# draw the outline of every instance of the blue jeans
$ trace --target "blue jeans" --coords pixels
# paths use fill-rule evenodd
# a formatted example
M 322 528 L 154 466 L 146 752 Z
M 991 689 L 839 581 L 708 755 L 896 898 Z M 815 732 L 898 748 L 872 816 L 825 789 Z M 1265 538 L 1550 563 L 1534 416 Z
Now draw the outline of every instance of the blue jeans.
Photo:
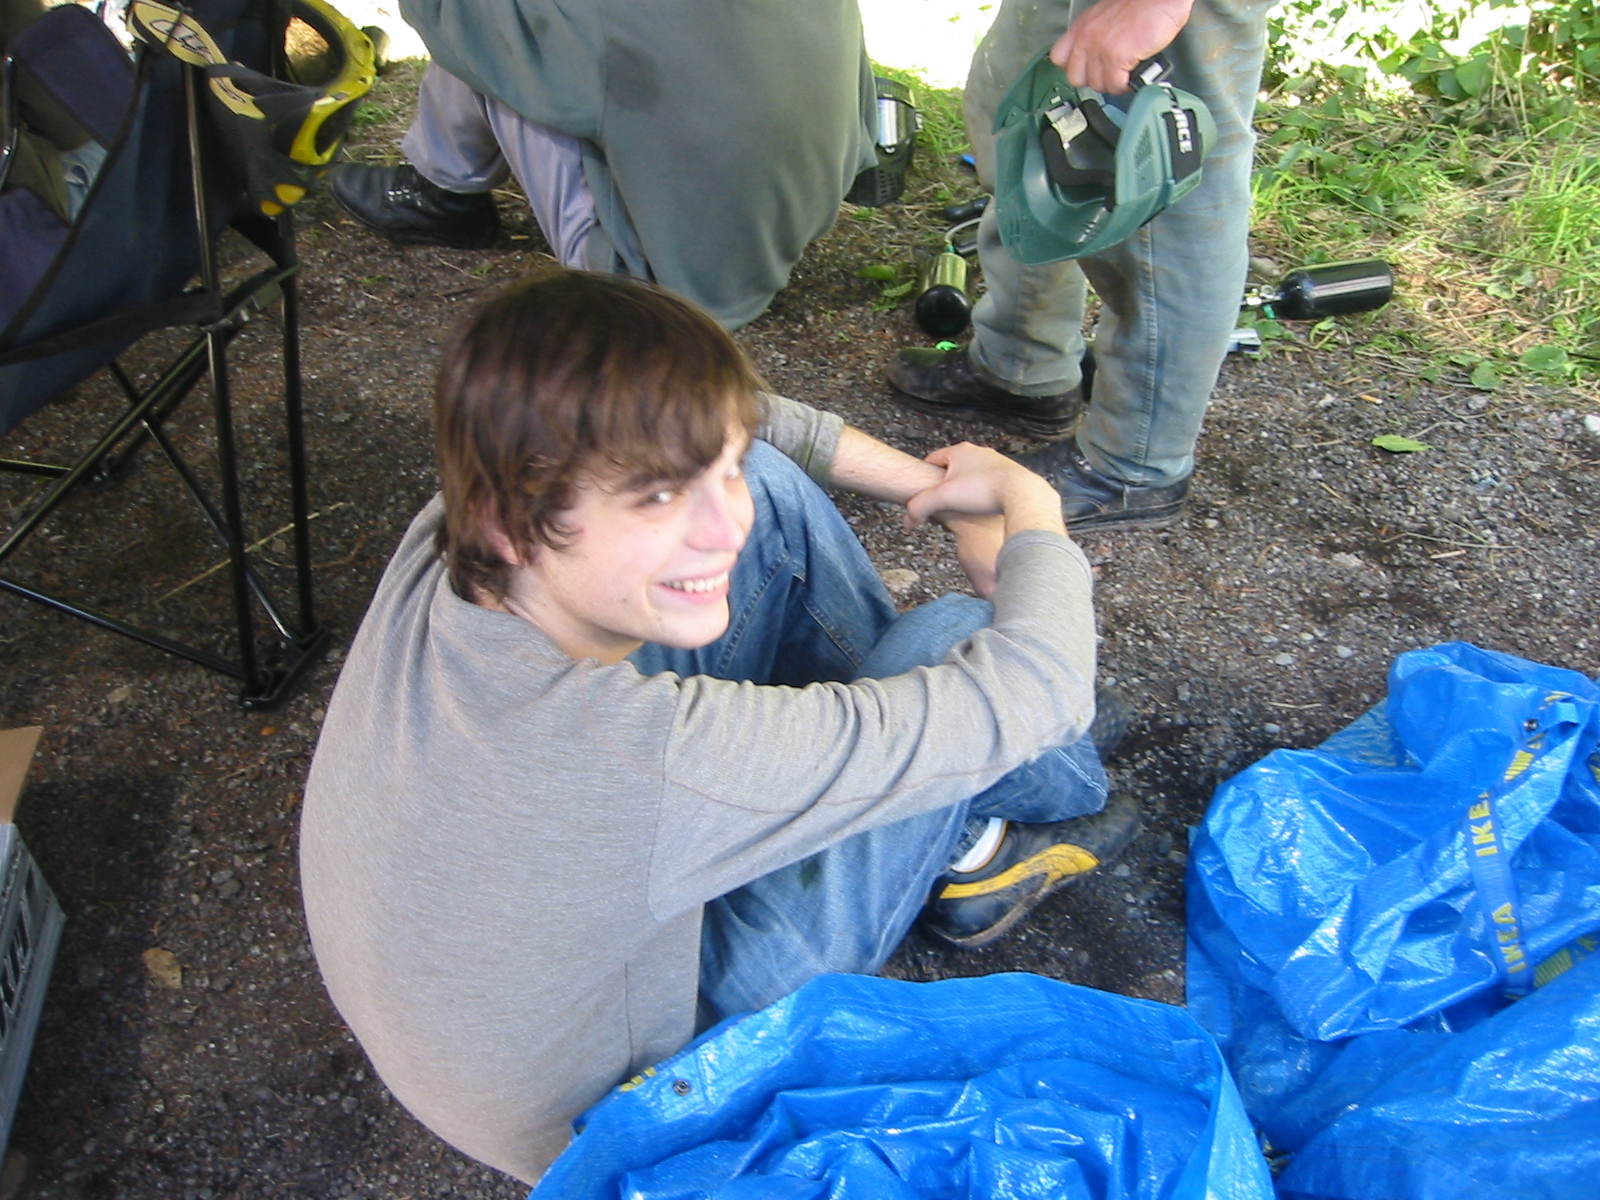
M 766 1006 L 821 972 L 875 973 L 903 939 L 936 880 L 968 838 L 969 820 L 999 816 L 1026 822 L 1049 822 L 1098 811 L 1106 800 L 1106 778 L 1093 745 L 1086 737 L 1029 762 L 964 803 L 855 836 L 731 892 L 705 907 L 701 961 L 702 1023 Z M 732 573 L 729 628 L 721 639 L 693 652 L 646 644 L 630 658 L 645 674 L 664 671 L 796 686 L 818 681 L 883 677 L 942 662 L 949 650 L 993 619 L 990 604 L 954 594 L 899 615 L 860 543 L 828 497 L 781 453 L 757 441 L 744 462 L 757 514 L 750 538 Z
M 1238 311 L 1247 269 L 1253 145 L 1252 121 L 1266 39 L 1267 0 L 1196 0 L 1188 22 L 1167 52 L 1175 85 L 1204 99 L 1217 124 L 1218 140 L 1204 165 L 1200 185 L 1121 244 L 1093 257 L 1035 266 L 1021 265 L 1002 247 L 995 207 L 986 212 L 979 228 L 979 253 L 987 291 L 974 308 L 970 357 L 981 376 L 1015 394 L 1042 396 L 1067 392 L 1079 384 L 1087 280 L 1103 303 L 1095 338 L 1096 368 L 1092 402 L 1077 433 L 1078 444 L 1097 471 L 1132 484 L 1159 485 L 1176 482 L 1192 472 L 1194 447 Z M 975 56 L 965 94 L 967 125 L 982 180 L 993 191 L 994 121 L 999 104 L 1031 59 L 1051 44 L 1093 0 L 1006 0 Z

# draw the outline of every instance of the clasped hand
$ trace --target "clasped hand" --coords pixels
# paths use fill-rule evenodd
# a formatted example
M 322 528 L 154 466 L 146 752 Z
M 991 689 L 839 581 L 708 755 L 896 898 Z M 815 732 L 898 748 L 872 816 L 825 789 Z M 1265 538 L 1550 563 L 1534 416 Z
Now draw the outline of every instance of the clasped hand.
M 1009 536 L 1027 529 L 1042 529 L 1065 534 L 1059 496 L 1046 481 L 1016 462 L 991 449 L 965 442 L 929 453 L 925 461 L 944 470 L 943 480 L 908 499 L 905 525 L 908 530 L 932 519 L 947 528 L 956 539 L 958 560 L 978 594 L 987 599 L 994 593 L 997 553 Z

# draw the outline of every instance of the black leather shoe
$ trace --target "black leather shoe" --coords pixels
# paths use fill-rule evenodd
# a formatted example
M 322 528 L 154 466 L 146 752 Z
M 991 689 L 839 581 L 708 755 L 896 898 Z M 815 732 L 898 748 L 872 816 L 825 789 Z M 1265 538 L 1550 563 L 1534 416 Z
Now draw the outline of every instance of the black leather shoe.
M 921 926 L 936 937 L 963 948 L 983 947 L 1003 935 L 1047 896 L 1115 859 L 1134 839 L 1142 829 L 1137 803 L 1122 793 L 1112 793 L 1101 812 L 1048 824 L 1009 823 L 991 860 L 971 872 L 948 872 L 935 884 Z
M 449 192 L 428 181 L 409 163 L 391 167 L 346 163 L 336 166 L 328 175 L 329 192 L 343 209 L 364 224 L 402 245 L 434 245 L 460 249 L 484 249 L 493 246 L 499 233 L 499 218 L 490 194 Z
M 1062 495 L 1063 515 L 1069 529 L 1134 528 L 1158 529 L 1173 525 L 1181 516 L 1189 484 L 1188 477 L 1168 485 L 1133 485 L 1101 474 L 1088 462 L 1072 438 L 1016 457 L 1018 461 L 1046 479 Z
M 1086 407 L 1081 387 L 1065 394 L 1031 397 L 1013 394 L 983 379 L 974 371 L 965 349 L 946 351 L 927 348 L 903 349 L 888 370 L 888 380 L 903 396 L 897 398 L 906 406 L 925 413 L 956 418 L 971 418 L 992 423 L 1015 433 L 1043 440 L 1059 438 L 1069 433 Z

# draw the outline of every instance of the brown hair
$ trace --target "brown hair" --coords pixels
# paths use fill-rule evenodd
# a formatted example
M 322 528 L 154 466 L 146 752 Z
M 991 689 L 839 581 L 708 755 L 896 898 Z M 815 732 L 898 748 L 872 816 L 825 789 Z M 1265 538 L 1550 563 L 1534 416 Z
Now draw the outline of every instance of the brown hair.
M 510 567 L 490 546 L 486 530 L 496 522 L 523 559 L 541 545 L 559 548 L 567 535 L 559 521 L 582 477 L 596 475 L 625 487 L 687 481 L 707 468 L 723 452 L 731 422 L 753 432 L 758 422 L 761 381 L 736 344 L 711 318 L 687 302 L 654 286 L 605 275 L 564 271 L 519 283 L 478 308 L 454 333 L 444 352 L 435 394 L 434 425 L 446 518 L 436 538 L 456 592 L 465 598 L 504 597 Z

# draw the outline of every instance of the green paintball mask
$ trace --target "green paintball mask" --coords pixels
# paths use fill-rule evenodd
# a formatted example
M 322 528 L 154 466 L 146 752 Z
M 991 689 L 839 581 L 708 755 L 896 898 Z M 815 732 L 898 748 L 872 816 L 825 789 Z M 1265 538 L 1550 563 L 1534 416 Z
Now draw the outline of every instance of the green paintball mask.
M 1120 242 L 1200 183 L 1202 163 L 1216 141 L 1215 123 L 1203 100 L 1166 82 L 1167 64 L 1157 56 L 1133 71 L 1133 93 L 1114 104 L 1093 89 L 1072 87 L 1045 51 L 1023 73 L 1000 106 L 996 121 L 996 202 L 1000 236 L 1007 250 L 1023 264 L 1042 264 L 1096 254 Z

